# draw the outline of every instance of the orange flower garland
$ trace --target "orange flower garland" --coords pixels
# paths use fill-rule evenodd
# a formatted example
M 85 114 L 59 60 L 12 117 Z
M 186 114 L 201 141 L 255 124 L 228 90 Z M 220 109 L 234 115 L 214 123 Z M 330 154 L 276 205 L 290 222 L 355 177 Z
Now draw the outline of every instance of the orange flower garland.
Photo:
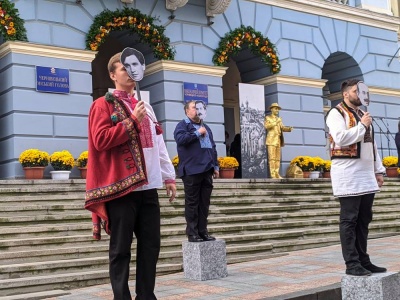
M 173 48 L 169 45 L 170 41 L 163 33 L 165 29 L 163 26 L 158 26 L 153 24 L 154 18 L 139 12 L 139 10 L 130 8 L 125 8 L 122 10 L 111 11 L 109 10 L 105 10 L 95 17 L 94 21 L 87 35 L 86 42 L 86 49 L 97 51 L 100 45 L 105 42 L 105 40 L 111 31 L 118 30 L 128 30 L 139 35 L 140 41 L 149 45 L 153 50 L 154 57 L 160 59 L 173 60 L 175 52 Z
M 24 22 L 19 16 L 18 9 L 15 8 L 14 4 L 7 0 L 0 0 L 0 31 L 5 41 L 6 40 L 16 40 L 27 41 L 26 30 L 24 26 Z
M 274 44 L 270 42 L 268 38 L 263 37 L 261 33 L 256 31 L 250 26 L 246 27 L 242 25 L 242 26 L 226 34 L 221 40 L 218 47 L 215 51 L 213 58 L 213 63 L 219 66 L 223 66 L 229 61 L 229 57 L 234 56 L 242 49 L 244 45 L 248 45 L 253 54 L 261 56 L 262 61 L 269 65 L 271 73 L 274 74 L 279 73 L 281 68 Z

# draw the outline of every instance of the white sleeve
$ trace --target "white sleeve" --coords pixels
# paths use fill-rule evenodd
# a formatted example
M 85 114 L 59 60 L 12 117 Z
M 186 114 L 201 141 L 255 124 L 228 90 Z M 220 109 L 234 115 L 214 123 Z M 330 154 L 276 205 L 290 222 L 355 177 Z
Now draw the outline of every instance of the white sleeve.
M 175 180 L 176 176 L 175 171 L 175 169 L 172 163 L 165 145 L 164 139 L 162 134 L 160 134 L 155 136 L 155 139 L 158 145 L 160 162 L 161 173 L 163 182 L 165 182 L 165 180 Z M 150 117 L 150 118 L 153 122 L 157 122 L 157 119 L 153 110 L 150 104 L 146 103 L 145 102 L 145 106 Z
M 345 119 L 336 109 L 332 109 L 327 116 L 326 123 L 329 129 L 329 132 L 337 146 L 348 146 L 359 142 L 363 140 L 366 130 L 363 124 L 360 122 L 355 126 L 349 129 L 348 129 L 346 124 Z

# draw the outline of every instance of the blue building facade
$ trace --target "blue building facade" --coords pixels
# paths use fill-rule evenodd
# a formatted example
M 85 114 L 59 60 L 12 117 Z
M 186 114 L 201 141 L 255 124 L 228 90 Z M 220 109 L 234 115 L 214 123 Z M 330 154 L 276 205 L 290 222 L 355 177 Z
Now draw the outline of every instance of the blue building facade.
M 286 126 L 295 126 L 293 132 L 285 135 L 286 146 L 282 150 L 282 174 L 294 156 L 304 155 L 328 157 L 324 118 L 326 111 L 340 100 L 340 81 L 354 77 L 362 79 L 370 88 L 371 105 L 368 109 L 373 116 L 381 117 L 376 127 L 378 148 L 384 156 L 396 153 L 393 136 L 397 129 L 400 113 L 399 19 L 397 1 L 367 0 L 279 0 L 188 0 L 137 0 L 133 1 L 109 0 L 17 0 L 13 1 L 26 26 L 28 42 L 8 41 L 0 45 L 0 125 L 0 179 L 23 177 L 23 171 L 18 159 L 20 153 L 27 148 L 38 148 L 50 153 L 64 149 L 68 150 L 76 157 L 87 148 L 87 115 L 92 101 L 113 86 L 108 77 L 106 66 L 109 57 L 128 46 L 138 48 L 146 56 L 146 72 L 140 88 L 150 92 L 150 102 L 164 128 L 164 135 L 171 158 L 176 154 L 176 145 L 173 136 L 174 127 L 184 117 L 183 104 L 183 82 L 208 84 L 208 109 L 206 121 L 213 131 L 220 157 L 226 155 L 225 142 L 232 142 L 234 134 L 240 131 L 239 113 L 238 82 L 265 86 L 265 107 L 276 101 L 282 108 L 280 114 Z M 174 60 L 161 60 L 154 58 L 152 46 L 138 42 L 138 37 L 123 30 L 113 30 L 96 51 L 86 50 L 86 38 L 96 16 L 106 9 L 113 11 L 125 8 L 135 8 L 143 14 L 158 18 L 154 23 L 165 27 L 165 33 L 176 52 Z M 255 54 L 245 47 L 224 66 L 215 66 L 212 59 L 222 37 L 243 25 L 251 27 L 275 44 L 281 67 L 280 73 L 272 74 L 269 67 Z M 70 94 L 44 93 L 36 91 L 35 66 L 69 69 Z M 78 171 L 74 170 L 71 177 L 78 177 Z M 231 138 L 225 141 L 225 130 Z

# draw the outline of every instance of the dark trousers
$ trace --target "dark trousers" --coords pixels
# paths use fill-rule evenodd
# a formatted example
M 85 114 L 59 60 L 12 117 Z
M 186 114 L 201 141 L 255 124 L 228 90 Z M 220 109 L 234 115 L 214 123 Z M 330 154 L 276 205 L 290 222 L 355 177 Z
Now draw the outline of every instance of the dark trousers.
M 210 199 L 213 187 L 213 170 L 202 173 L 193 175 L 186 175 L 181 178 L 184 184 L 185 200 L 185 216 L 187 225 L 186 230 L 186 235 L 197 235 L 200 233 L 205 233 L 207 230 L 207 221 L 210 203 Z
M 370 263 L 370 259 L 367 253 L 367 241 L 369 229 L 368 230 L 369 224 L 372 220 L 372 207 L 375 194 L 367 194 L 367 195 L 348 197 L 343 197 L 339 198 L 340 202 L 340 237 L 343 257 L 348 268 L 358 265 L 366 265 Z
M 128 285 L 129 275 L 129 268 L 131 257 L 131 246 L 134 232 L 137 240 L 136 267 L 136 299 L 156 299 L 154 293 L 156 270 L 156 265 L 158 260 L 160 249 L 160 210 L 157 189 L 133 192 L 118 199 L 113 200 L 106 203 L 107 210 L 110 222 L 111 233 L 109 251 L 109 267 L 110 279 L 114 295 L 114 300 L 132 300 Z

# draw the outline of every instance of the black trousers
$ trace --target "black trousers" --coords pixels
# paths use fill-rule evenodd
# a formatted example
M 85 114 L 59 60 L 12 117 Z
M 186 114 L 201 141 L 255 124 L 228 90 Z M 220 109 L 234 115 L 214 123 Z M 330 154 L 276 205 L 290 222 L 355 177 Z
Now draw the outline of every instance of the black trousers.
M 185 200 L 185 216 L 187 225 L 186 230 L 186 235 L 197 235 L 200 233 L 205 233 L 207 230 L 207 220 L 209 211 L 210 201 L 213 185 L 213 168 L 212 170 L 202 173 L 193 175 L 186 175 L 181 178 L 184 184 Z
M 160 249 L 160 210 L 157 189 L 150 189 L 152 190 L 139 191 L 131 193 L 118 199 L 113 200 L 106 203 L 107 210 L 110 221 L 110 227 L 111 231 L 109 251 L 109 267 L 110 279 L 114 296 L 114 300 L 132 300 L 128 285 L 129 275 L 129 268 L 131 257 L 131 246 L 134 232 L 137 240 L 136 267 L 136 299 L 156 299 L 154 292 L 156 272 L 156 265 L 158 260 Z
M 375 194 L 367 194 L 367 195 L 348 197 L 343 197 L 339 198 L 340 202 L 340 237 L 343 257 L 348 269 L 357 265 L 366 265 L 370 263 L 370 259 L 367 253 L 367 242 L 369 229 L 368 228 L 373 216 L 372 209 Z

